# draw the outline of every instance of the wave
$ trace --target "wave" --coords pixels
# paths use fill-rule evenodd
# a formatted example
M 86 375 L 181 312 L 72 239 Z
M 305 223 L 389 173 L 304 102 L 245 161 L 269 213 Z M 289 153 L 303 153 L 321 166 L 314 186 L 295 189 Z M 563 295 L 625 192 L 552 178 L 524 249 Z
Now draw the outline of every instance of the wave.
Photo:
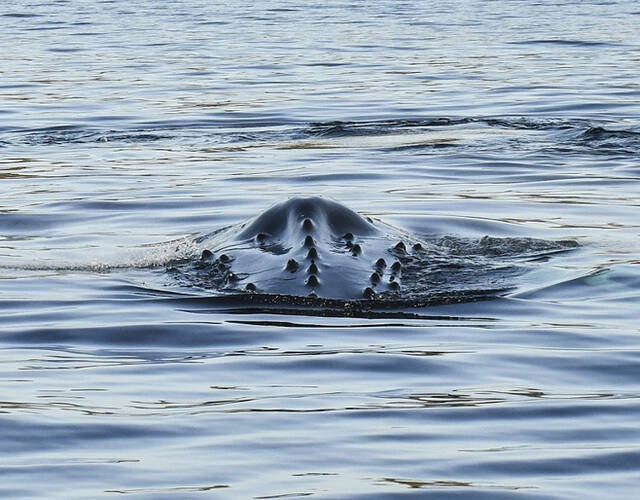
M 494 149 L 502 144 L 523 151 L 579 150 L 593 153 L 634 154 L 640 150 L 640 132 L 633 129 L 614 129 L 611 124 L 597 123 L 591 120 L 550 117 L 507 116 L 400 118 L 377 120 L 308 122 L 250 115 L 231 119 L 167 120 L 136 124 L 129 128 L 108 128 L 92 125 L 63 125 L 29 129 L 4 130 L 0 137 L 0 147 L 7 148 L 13 145 L 50 146 L 73 144 L 131 144 L 158 143 L 163 145 L 187 142 L 208 147 L 236 148 L 271 147 L 286 149 L 341 147 L 364 147 L 384 151 L 405 151 L 472 146 L 476 149 L 479 140 L 486 142 Z M 521 135 L 528 132 L 540 132 L 534 136 Z
M 554 45 L 566 47 L 617 47 L 624 45 L 619 43 L 596 41 L 582 40 L 556 39 L 534 39 L 532 40 L 526 40 L 507 42 L 511 45 Z

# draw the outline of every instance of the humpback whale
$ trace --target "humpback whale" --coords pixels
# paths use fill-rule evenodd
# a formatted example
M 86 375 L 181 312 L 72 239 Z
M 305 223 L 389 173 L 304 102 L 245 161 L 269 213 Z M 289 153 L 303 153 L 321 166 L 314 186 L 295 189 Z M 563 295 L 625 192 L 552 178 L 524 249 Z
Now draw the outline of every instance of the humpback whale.
M 236 234 L 212 250 L 203 250 L 201 261 L 211 264 L 212 276 L 218 288 L 273 294 L 319 297 L 349 300 L 369 298 L 381 293 L 400 291 L 402 279 L 402 264 L 400 260 L 410 251 L 399 233 L 393 241 L 389 228 L 383 229 L 378 225 L 339 203 L 322 197 L 295 197 L 274 206 L 248 223 Z
M 528 238 L 481 238 L 477 240 L 467 240 L 450 237 L 430 238 L 420 237 L 377 220 L 363 216 L 335 201 L 322 197 L 295 197 L 279 203 L 249 221 L 224 228 L 195 240 L 202 249 L 200 256 L 185 263 L 172 265 L 170 271 L 181 276 L 181 281 L 222 294 L 246 295 L 270 297 L 271 302 L 300 303 L 299 299 L 355 303 L 408 304 L 412 305 L 477 300 L 494 296 L 512 288 L 510 280 L 519 269 L 512 259 L 534 258 L 575 247 L 577 243 L 570 241 L 553 242 Z

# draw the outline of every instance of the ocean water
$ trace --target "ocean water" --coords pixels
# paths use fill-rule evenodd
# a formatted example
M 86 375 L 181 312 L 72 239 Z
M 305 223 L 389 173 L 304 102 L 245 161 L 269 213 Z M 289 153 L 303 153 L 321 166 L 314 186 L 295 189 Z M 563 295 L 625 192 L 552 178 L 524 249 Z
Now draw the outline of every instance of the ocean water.
M 637 1 L 430 1 L 326 2 L 268 1 L 16 1 L 3 4 L 0 14 L 0 468 L 0 498 L 321 498 L 325 499 L 450 498 L 488 499 L 635 498 L 640 484 L 640 10 Z M 478 264 L 477 286 L 492 284 L 503 266 L 518 266 L 502 291 L 471 301 L 463 295 L 417 307 L 349 313 L 347 309 L 287 308 L 241 302 L 194 281 L 174 279 L 172 265 L 198 260 L 206 234 L 241 223 L 292 196 L 323 196 L 422 238 L 448 245 L 452 261 Z M 576 242 L 565 251 L 532 255 L 532 242 Z M 439 274 L 455 291 L 460 274 Z

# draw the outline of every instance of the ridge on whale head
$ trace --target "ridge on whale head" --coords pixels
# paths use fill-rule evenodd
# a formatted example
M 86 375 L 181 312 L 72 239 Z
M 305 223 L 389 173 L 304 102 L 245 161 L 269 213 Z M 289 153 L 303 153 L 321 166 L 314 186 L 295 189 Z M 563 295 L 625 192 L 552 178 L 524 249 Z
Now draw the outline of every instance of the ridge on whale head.
M 290 238 L 297 234 L 310 234 L 319 236 L 323 239 L 328 237 L 337 238 L 341 237 L 348 233 L 358 236 L 366 236 L 374 234 L 378 231 L 375 226 L 360 215 L 336 201 L 321 197 L 316 196 L 312 197 L 294 197 L 275 205 L 257 217 L 239 233 L 237 239 L 246 239 L 253 238 L 260 234 L 265 234 L 275 238 Z

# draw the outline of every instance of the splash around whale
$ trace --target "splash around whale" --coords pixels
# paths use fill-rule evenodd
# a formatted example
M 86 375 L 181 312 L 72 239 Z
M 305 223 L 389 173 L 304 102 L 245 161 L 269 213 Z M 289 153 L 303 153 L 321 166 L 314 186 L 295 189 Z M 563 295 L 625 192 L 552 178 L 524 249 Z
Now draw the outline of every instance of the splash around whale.
M 294 197 L 274 206 L 247 222 L 227 227 L 197 239 L 195 243 L 204 248 L 199 258 L 171 265 L 169 270 L 181 283 L 212 291 L 221 295 L 245 296 L 254 302 L 290 304 L 326 303 L 422 305 L 477 300 L 496 296 L 512 288 L 512 278 L 522 271 L 512 259 L 533 258 L 573 248 L 578 245 L 571 241 L 553 242 L 527 238 L 482 238 L 478 240 L 467 240 L 445 236 L 437 238 L 420 237 L 377 220 L 363 216 L 335 201 L 321 197 Z

